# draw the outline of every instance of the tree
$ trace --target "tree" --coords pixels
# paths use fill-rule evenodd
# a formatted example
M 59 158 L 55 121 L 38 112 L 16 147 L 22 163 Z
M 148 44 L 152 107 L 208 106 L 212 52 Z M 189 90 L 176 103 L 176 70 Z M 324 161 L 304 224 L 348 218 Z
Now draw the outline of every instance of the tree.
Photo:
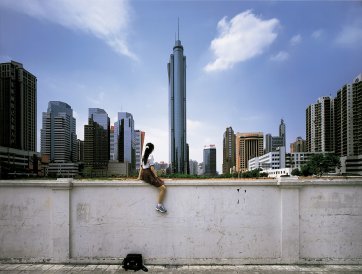
M 304 176 L 309 176 L 313 174 L 312 167 L 311 169 L 310 163 L 307 162 L 307 163 L 301 166 L 301 174 Z
M 250 171 L 245 171 L 247 172 L 242 173 L 242 178 L 255 178 L 264 177 L 268 177 L 268 175 L 269 174 L 265 173 L 260 172 L 263 170 L 260 168 L 256 168 L 258 169 L 254 169 Z
M 301 171 L 297 168 L 292 170 L 291 175 L 296 176 L 301 176 L 302 175 Z
M 318 176 L 322 176 L 323 174 L 328 172 L 332 170 L 337 167 L 338 169 L 340 166 L 340 161 L 339 157 L 333 154 L 315 154 L 310 158 L 306 164 L 302 166 L 301 171 L 304 177 L 305 176 L 306 176 L 314 174 Z

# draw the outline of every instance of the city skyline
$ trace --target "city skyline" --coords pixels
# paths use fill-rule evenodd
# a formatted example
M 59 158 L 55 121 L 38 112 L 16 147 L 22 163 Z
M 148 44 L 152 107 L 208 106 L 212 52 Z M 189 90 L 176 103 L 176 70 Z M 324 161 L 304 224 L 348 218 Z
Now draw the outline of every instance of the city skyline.
M 167 76 L 166 67 L 177 29 L 177 18 L 180 17 L 180 38 L 185 46 L 185 54 L 188 59 L 187 97 L 188 103 L 187 140 L 190 146 L 190 158 L 202 162 L 202 146 L 215 143 L 218 151 L 222 151 L 222 135 L 226 127 L 232 126 L 235 132 L 247 132 L 262 131 L 276 136 L 278 121 L 283 118 L 287 127 L 287 147 L 299 136 L 305 137 L 305 108 L 322 96 L 336 96 L 337 91 L 362 71 L 361 58 L 362 22 L 359 18 L 362 8 L 360 2 L 244 2 L 238 1 L 223 3 L 215 1 L 158 2 L 126 1 L 110 1 L 106 4 L 92 3 L 96 7 L 103 6 L 98 10 L 75 1 L 66 5 L 64 1 L 59 1 L 60 8 L 52 3 L 40 5 L 38 0 L 29 4 L 25 1 L 14 2 L 5 0 L 0 2 L 0 41 L 0 62 L 13 60 L 22 63 L 24 67 L 37 77 L 37 136 L 38 152 L 40 144 L 41 113 L 45 111 L 49 101 L 63 101 L 72 106 L 77 123 L 77 134 L 80 139 L 84 138 L 84 126 L 88 121 L 87 108 L 101 108 L 108 111 L 112 125 L 118 112 L 129 112 L 133 114 L 136 128 L 146 132 L 146 141 L 155 143 L 155 160 L 168 162 L 168 105 Z M 218 157 L 217 171 L 221 172 L 222 157 Z M 231 38 L 235 38 L 236 44 L 228 44 Z M 99 24 L 97 18 L 104 18 L 104 23 Z M 82 20 L 75 20 L 77 13 Z

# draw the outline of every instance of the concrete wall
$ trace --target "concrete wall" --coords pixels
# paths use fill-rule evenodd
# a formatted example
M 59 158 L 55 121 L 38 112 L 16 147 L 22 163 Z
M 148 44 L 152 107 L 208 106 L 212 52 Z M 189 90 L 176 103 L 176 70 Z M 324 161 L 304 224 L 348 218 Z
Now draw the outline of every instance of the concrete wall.
M 362 179 L 301 181 L 303 180 L 284 180 L 240 181 L 211 180 L 199 181 L 166 181 L 168 187 L 165 205 L 169 212 L 163 216 L 154 209 L 157 193 L 156 189 L 142 182 L 132 181 L 80 181 L 68 179 L 53 181 L 0 181 L 0 261 L 52 262 L 117 263 L 128 253 L 142 253 L 147 264 L 287 264 L 291 263 L 322 264 L 362 264 Z

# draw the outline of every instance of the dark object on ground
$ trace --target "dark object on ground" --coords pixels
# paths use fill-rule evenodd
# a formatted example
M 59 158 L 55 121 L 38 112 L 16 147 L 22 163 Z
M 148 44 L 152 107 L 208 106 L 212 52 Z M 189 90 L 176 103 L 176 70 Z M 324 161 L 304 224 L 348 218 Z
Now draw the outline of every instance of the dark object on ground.
M 125 257 L 122 263 L 122 267 L 127 271 L 128 270 L 133 270 L 135 271 L 142 270 L 146 272 L 148 272 L 148 270 L 143 264 L 142 254 L 127 254 L 126 259 Z

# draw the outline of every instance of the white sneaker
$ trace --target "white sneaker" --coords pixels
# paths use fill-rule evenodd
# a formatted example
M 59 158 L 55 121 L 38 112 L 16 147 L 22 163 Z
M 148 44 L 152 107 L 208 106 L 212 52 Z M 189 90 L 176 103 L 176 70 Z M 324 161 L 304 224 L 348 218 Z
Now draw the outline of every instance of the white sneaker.
M 161 213 L 166 213 L 167 211 L 163 205 L 161 203 L 160 207 L 159 205 L 156 206 L 156 210 L 160 212 Z

